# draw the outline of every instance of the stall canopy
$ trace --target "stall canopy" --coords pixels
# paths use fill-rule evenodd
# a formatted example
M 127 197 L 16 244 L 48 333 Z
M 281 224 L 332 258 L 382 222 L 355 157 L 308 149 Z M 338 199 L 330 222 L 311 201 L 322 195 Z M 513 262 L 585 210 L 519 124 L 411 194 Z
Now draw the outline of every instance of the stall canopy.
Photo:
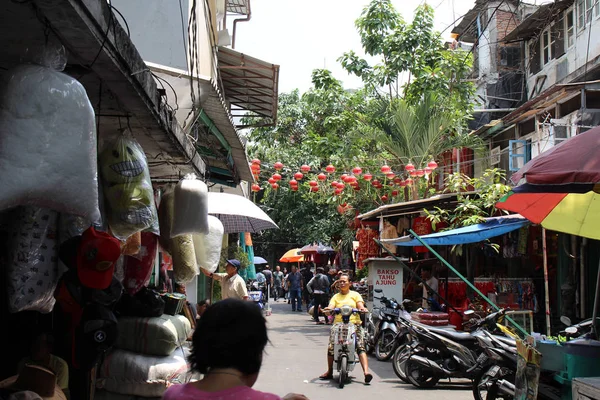
M 499 217 L 486 218 L 486 222 L 450 230 L 422 236 L 421 237 L 429 246 L 447 245 L 456 245 L 480 242 L 493 237 L 499 236 L 518 229 L 530 223 L 527 219 L 518 214 Z M 393 244 L 399 246 L 422 246 L 421 242 L 410 235 L 393 239 L 380 240 L 385 244 Z

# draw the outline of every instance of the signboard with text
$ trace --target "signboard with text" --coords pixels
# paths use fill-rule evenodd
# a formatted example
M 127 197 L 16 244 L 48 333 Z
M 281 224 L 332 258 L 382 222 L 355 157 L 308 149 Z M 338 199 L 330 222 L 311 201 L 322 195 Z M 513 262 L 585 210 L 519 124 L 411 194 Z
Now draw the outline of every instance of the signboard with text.
M 367 302 L 367 306 L 370 310 L 374 307 L 379 308 L 380 304 L 378 300 L 373 299 L 373 296 L 379 297 L 383 295 L 388 298 L 393 298 L 399 302 L 403 301 L 403 270 L 397 261 L 391 258 L 373 258 L 365 260 L 366 267 L 369 269 L 368 275 L 369 297 Z M 380 294 L 372 292 L 376 289 L 382 289 L 383 292 Z

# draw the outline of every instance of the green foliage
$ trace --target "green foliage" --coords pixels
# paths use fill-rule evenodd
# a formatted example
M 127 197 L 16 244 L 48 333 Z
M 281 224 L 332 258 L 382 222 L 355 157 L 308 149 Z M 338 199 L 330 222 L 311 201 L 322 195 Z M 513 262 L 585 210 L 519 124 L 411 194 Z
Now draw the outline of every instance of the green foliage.
M 363 11 L 356 24 L 363 48 L 366 54 L 380 59 L 379 64 L 371 65 L 351 50 L 338 59 L 346 70 L 362 79 L 368 90 L 379 93 L 379 88 L 387 87 L 388 99 L 403 98 L 410 103 L 421 102 L 427 95 L 434 94 L 438 102 L 437 106 L 444 111 L 445 117 L 450 120 L 454 129 L 459 130 L 465 127 L 472 110 L 471 98 L 475 90 L 474 85 L 466 80 L 472 68 L 472 59 L 470 54 L 460 49 L 452 50 L 445 47 L 440 35 L 434 31 L 434 9 L 428 4 L 421 5 L 416 9 L 413 23 L 406 23 L 402 17 L 394 8 L 390 0 L 373 0 Z M 408 74 L 408 79 L 404 83 L 403 74 Z
M 236 244 L 230 244 L 229 246 L 222 249 L 221 252 L 220 259 L 219 268 L 223 268 L 226 264 L 228 259 L 236 259 L 240 261 L 241 269 L 245 269 L 250 265 L 250 261 L 247 254 L 241 247 Z

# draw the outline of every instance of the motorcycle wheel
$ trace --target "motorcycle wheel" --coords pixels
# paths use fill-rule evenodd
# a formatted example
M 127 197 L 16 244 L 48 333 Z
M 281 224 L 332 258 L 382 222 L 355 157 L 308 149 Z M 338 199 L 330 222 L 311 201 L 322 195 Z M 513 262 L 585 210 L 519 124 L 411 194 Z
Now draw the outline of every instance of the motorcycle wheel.
M 386 361 L 390 359 L 393 354 L 393 350 L 395 335 L 393 331 L 389 329 L 386 329 L 380 334 L 376 343 L 375 344 L 375 355 L 378 361 Z
M 346 356 L 342 356 L 342 358 L 340 362 L 339 383 L 339 388 L 343 388 L 345 384 L 348 374 L 347 365 L 347 361 L 348 361 Z
M 429 388 L 433 387 L 438 383 L 439 379 L 432 371 L 428 370 L 417 363 L 408 358 L 405 365 L 405 373 L 408 381 L 416 387 L 421 388 Z
M 407 378 L 405 372 L 405 364 L 410 354 L 409 349 L 405 346 L 399 346 L 395 351 L 393 355 L 392 362 L 393 368 L 396 375 L 405 383 L 410 383 Z
M 488 374 L 489 370 L 495 365 L 491 365 L 481 370 L 474 380 L 473 385 L 473 395 L 475 400 L 497 400 L 495 399 L 513 400 L 513 396 L 505 394 L 499 393 L 498 386 L 498 382 L 499 378 L 506 379 L 514 383 L 514 372 L 506 368 L 501 368 L 501 375 L 492 377 Z

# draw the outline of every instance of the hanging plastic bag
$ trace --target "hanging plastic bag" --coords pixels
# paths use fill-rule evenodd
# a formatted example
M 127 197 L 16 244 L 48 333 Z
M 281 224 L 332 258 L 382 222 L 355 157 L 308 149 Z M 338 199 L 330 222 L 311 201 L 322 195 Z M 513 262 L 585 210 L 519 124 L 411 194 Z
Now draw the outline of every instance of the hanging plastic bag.
M 22 64 L 2 74 L 4 78 L 0 85 L 0 188 L 0 210 L 20 205 L 28 205 L 53 209 L 62 212 L 79 215 L 94 221 L 99 220 L 97 165 L 97 143 L 94 112 L 84 87 L 75 79 L 56 70 L 64 68 L 66 58 L 63 46 L 49 44 L 43 49 L 32 50 L 26 59 L 35 64 Z
M 116 140 L 105 148 L 100 157 L 100 165 L 102 177 L 104 195 L 107 202 L 108 222 L 112 235 L 121 240 L 125 240 L 133 234 L 152 227 L 157 221 L 157 214 L 149 171 L 144 152 L 138 142 L 125 130 Z
M 170 234 L 173 222 L 174 206 L 174 195 L 172 191 L 164 193 L 161 199 L 158 212 L 159 216 L 160 234 L 159 239 L 160 247 L 170 254 L 172 254 Z
M 16 208 L 11 227 L 11 236 L 9 240 L 9 255 L 7 269 L 8 285 L 8 302 L 9 312 L 14 313 L 29 310 L 44 313 L 52 312 L 55 302 L 54 293 L 59 279 L 58 272 L 58 240 L 57 229 L 58 213 L 52 210 L 29 206 L 25 206 Z
M 181 285 L 184 285 L 192 281 L 195 276 L 199 274 L 199 270 L 196 261 L 195 253 L 192 235 L 182 235 L 171 240 L 171 244 L 173 263 L 173 273 L 175 282 Z
M 221 221 L 216 217 L 208 215 L 209 233 L 205 235 L 201 234 L 193 235 L 194 246 L 197 265 L 202 268 L 211 272 L 215 272 L 217 270 L 219 263 L 221 254 L 224 231 Z
M 209 229 L 208 226 L 208 189 L 205 183 L 197 179 L 194 174 L 189 174 L 177 184 L 174 190 L 174 212 L 170 235 L 171 238 L 182 235 L 199 234 L 207 234 Z
M 136 257 L 140 253 L 141 247 L 141 232 L 137 232 L 129 237 L 122 245 L 121 250 L 121 254 L 128 256 Z

